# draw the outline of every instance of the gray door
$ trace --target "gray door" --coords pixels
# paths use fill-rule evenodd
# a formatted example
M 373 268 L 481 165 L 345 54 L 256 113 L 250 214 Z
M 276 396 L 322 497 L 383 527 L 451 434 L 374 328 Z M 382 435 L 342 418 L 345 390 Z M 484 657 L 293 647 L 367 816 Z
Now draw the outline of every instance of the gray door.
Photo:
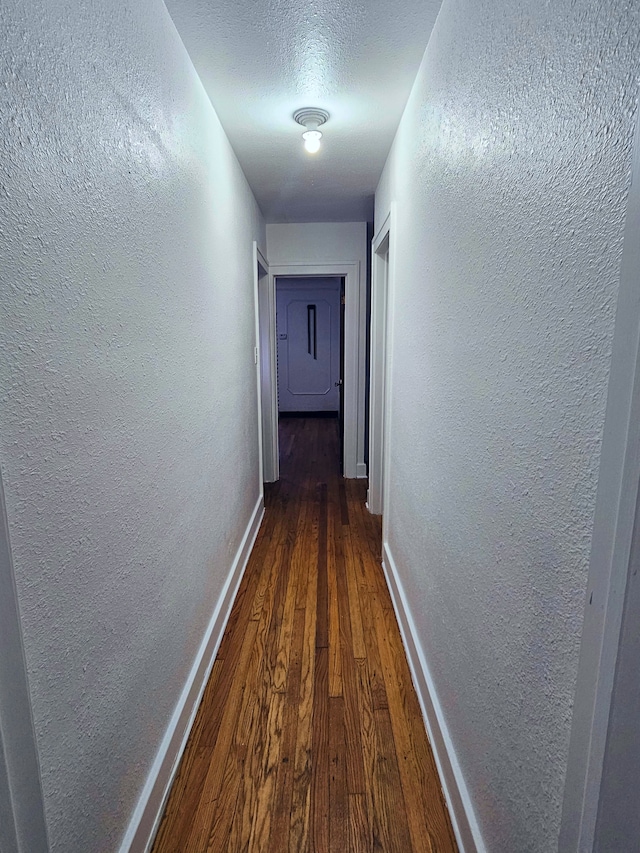
M 340 350 L 340 278 L 310 279 L 278 279 L 276 293 L 277 334 L 278 344 L 278 407 L 281 412 L 319 412 L 339 410 Z

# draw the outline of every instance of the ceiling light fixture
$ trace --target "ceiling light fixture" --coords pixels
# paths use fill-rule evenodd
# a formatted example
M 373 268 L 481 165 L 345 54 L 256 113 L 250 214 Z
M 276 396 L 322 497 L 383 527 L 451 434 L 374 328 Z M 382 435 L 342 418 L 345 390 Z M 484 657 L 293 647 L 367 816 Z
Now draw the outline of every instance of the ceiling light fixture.
M 323 134 L 317 129 L 329 119 L 329 113 L 324 110 L 316 108 L 303 108 L 295 112 L 293 116 L 294 120 L 299 124 L 305 127 L 305 131 L 302 135 L 304 140 L 305 149 L 310 153 L 316 153 L 320 147 L 320 140 Z

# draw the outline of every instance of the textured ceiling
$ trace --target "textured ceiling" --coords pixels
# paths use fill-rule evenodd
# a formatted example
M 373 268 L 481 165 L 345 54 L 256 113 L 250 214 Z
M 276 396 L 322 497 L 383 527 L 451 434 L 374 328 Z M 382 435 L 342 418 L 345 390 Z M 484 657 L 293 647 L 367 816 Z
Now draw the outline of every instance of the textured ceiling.
M 268 222 L 323 221 L 360 221 L 372 218 L 372 197 L 442 0 L 405 0 L 397 5 L 375 0 L 166 0 L 167 6 Z M 300 127 L 291 118 L 296 108 L 323 107 L 332 115 L 324 128 L 323 146 L 318 154 L 310 155 L 303 150 Z

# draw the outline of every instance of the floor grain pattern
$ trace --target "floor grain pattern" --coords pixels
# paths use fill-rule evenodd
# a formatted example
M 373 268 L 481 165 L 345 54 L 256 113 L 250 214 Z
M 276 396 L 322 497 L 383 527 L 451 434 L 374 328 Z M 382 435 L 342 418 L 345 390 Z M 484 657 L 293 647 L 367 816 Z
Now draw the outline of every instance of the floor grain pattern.
M 366 480 L 344 480 L 339 473 L 337 419 L 307 418 L 280 419 L 281 480 L 266 487 L 264 520 L 246 570 L 151 853 L 207 853 L 227 851 L 317 853 L 455 853 L 457 848 L 380 563 L 381 523 L 365 509 Z

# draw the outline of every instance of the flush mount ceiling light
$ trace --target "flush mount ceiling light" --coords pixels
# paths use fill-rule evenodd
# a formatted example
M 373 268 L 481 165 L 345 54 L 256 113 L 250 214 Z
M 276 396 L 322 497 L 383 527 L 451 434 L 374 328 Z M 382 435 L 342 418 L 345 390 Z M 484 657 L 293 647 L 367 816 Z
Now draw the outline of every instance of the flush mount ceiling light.
M 293 116 L 294 120 L 299 124 L 305 127 L 305 131 L 302 136 L 305 141 L 305 149 L 310 153 L 316 153 L 320 147 L 320 140 L 323 134 L 317 129 L 329 119 L 329 113 L 324 110 L 316 108 L 303 108 L 295 112 Z

